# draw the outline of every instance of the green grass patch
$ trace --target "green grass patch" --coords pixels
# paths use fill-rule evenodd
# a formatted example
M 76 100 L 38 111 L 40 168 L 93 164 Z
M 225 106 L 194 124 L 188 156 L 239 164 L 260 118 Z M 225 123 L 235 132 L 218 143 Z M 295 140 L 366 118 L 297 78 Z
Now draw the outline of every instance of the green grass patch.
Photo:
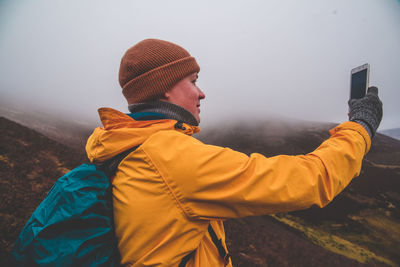
M 318 245 L 335 253 L 339 254 L 366 264 L 378 263 L 382 263 L 391 266 L 398 266 L 397 264 L 386 258 L 377 255 L 371 251 L 359 245 L 354 243 L 335 235 L 326 232 L 319 229 L 314 229 L 301 224 L 300 219 L 296 218 L 293 216 L 286 214 L 277 216 L 272 214 L 272 217 L 281 222 L 299 231 L 305 235 L 309 240 Z

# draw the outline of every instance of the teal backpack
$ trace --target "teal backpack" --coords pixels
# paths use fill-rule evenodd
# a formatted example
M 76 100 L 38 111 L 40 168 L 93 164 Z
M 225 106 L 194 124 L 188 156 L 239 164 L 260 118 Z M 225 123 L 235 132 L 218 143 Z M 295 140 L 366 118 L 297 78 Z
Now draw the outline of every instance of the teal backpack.
M 111 179 L 114 175 L 120 162 L 138 147 L 133 147 L 100 165 L 90 164 L 83 164 L 59 178 L 50 190 L 45 198 L 33 213 L 18 237 L 12 251 L 13 260 L 15 265 L 24 267 L 39 266 L 51 267 L 88 266 L 98 266 L 111 267 L 120 266 L 120 257 L 114 232 L 112 198 L 112 190 Z M 218 239 L 210 224 L 208 231 L 221 257 L 228 264 L 230 256 L 223 246 L 221 239 Z M 179 267 L 184 267 L 193 255 L 195 250 L 182 258 Z
M 33 213 L 18 237 L 12 251 L 13 260 L 16 266 L 119 266 L 120 258 L 114 233 L 111 184 L 110 179 L 114 174 L 119 164 L 130 152 L 134 151 L 138 147 L 134 147 L 109 160 L 102 165 L 88 164 L 83 164 L 59 178 L 50 190 L 45 198 Z

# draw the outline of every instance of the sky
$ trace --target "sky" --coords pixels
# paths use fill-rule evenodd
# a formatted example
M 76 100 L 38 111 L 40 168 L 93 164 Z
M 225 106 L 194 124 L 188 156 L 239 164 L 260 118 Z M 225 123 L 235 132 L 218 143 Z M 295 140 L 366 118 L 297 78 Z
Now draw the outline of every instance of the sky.
M 400 127 L 400 71 L 400 0 L 240 0 L 201 1 L 181 0 L 143 0 L 0 0 L 0 97 L 7 102 L 43 110 L 83 121 L 97 121 L 97 108 L 110 106 L 123 112 L 129 112 L 118 81 L 118 73 L 121 57 L 129 47 L 146 38 L 158 38 L 176 43 L 188 50 L 196 59 L 201 68 L 197 85 L 207 94 L 201 105 L 201 125 L 206 126 L 229 120 L 249 120 L 283 116 L 313 121 L 335 122 L 339 123 L 347 120 L 350 74 L 351 69 L 365 63 L 370 63 L 370 85 L 376 85 L 385 108 L 380 130 Z

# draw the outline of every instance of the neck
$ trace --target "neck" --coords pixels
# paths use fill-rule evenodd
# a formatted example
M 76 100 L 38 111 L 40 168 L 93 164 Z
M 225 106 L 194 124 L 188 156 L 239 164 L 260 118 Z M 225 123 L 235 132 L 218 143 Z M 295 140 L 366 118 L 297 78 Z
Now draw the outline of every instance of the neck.
M 144 112 L 151 112 L 160 113 L 164 115 L 170 119 L 173 119 L 194 126 L 198 126 L 198 122 L 191 112 L 177 105 L 164 101 L 153 101 L 151 102 L 129 104 L 128 107 L 129 111 L 133 113 Z

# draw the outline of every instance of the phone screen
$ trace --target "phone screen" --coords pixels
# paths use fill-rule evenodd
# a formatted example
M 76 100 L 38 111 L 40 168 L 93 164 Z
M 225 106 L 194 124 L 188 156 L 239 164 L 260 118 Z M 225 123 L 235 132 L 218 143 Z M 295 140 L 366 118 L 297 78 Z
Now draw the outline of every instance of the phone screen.
M 367 69 L 365 69 L 360 71 L 353 74 L 352 73 L 351 82 L 351 98 L 354 99 L 358 99 L 364 97 L 366 93 L 367 84 L 368 76 L 367 78 L 368 73 Z

